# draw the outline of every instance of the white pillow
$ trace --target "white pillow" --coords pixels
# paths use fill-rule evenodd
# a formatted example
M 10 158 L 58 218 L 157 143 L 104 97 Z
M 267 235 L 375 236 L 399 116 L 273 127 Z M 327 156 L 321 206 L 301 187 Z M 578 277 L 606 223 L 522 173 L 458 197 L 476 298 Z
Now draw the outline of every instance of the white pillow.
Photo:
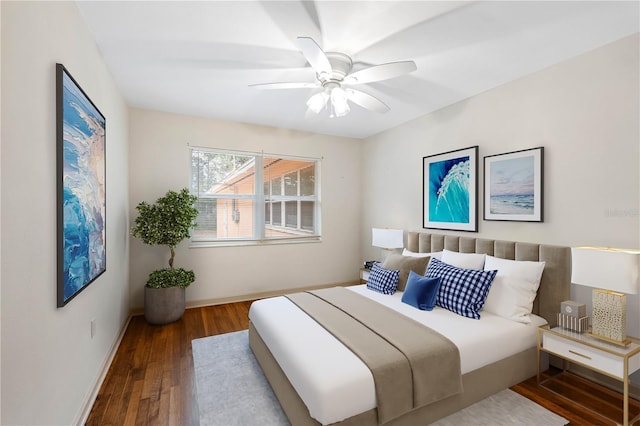
M 518 261 L 498 258 L 487 255 L 485 261 L 484 270 L 498 270 L 489 291 L 483 310 L 517 322 L 531 323 L 530 315 L 546 262 Z
M 441 261 L 453 266 L 460 268 L 478 270 L 483 270 L 485 262 L 485 254 L 467 253 L 461 253 L 450 251 L 445 249 L 442 253 Z
M 430 257 L 435 258 L 440 260 L 442 255 L 442 252 L 422 253 L 414 252 L 410 251 L 405 248 L 402 253 L 403 256 L 416 257 Z

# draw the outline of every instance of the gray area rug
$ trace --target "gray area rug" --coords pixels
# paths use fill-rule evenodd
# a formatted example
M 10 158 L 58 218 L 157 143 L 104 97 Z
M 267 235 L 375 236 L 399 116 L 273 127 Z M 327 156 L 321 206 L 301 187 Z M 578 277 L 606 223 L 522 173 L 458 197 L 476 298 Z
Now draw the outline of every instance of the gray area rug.
M 285 426 L 290 425 L 251 351 L 248 342 L 248 331 L 237 332 L 193 340 L 192 344 L 195 372 L 197 396 L 201 426 Z M 568 421 L 518 394 L 507 389 L 434 423 L 437 426 L 458 426 L 463 425 L 490 426 L 557 426 L 567 425 Z
M 249 346 L 248 339 L 248 330 L 193 340 L 192 345 L 198 405 L 201 426 L 263 425 L 268 426 L 289 425 L 287 418 L 266 379 Z

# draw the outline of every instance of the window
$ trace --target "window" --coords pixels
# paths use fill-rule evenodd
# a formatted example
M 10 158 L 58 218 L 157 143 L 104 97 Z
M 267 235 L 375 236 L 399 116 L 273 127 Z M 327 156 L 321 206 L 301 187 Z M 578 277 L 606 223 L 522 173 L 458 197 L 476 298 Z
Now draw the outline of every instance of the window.
M 197 226 L 192 233 L 192 242 L 260 241 L 316 238 L 320 237 L 319 212 L 319 160 L 266 154 L 205 149 L 191 147 L 191 176 L 190 191 L 198 197 L 196 204 L 199 214 L 196 220 Z

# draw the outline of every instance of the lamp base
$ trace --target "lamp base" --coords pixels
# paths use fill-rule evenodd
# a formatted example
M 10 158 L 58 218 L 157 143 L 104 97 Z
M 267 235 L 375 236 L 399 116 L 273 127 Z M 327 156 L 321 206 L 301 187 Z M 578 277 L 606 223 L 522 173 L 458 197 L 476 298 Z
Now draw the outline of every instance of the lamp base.
M 592 329 L 590 335 L 598 339 L 621 346 L 626 346 L 631 342 L 626 336 L 626 294 L 612 291 L 598 289 L 594 289 L 592 293 L 592 302 L 593 306 L 592 319 Z
M 603 341 L 609 343 L 622 347 L 626 347 L 632 342 L 630 339 L 626 338 L 625 340 L 621 341 L 616 340 L 609 338 L 605 336 L 601 336 L 596 334 L 591 333 L 587 333 L 588 335 L 592 337 Z

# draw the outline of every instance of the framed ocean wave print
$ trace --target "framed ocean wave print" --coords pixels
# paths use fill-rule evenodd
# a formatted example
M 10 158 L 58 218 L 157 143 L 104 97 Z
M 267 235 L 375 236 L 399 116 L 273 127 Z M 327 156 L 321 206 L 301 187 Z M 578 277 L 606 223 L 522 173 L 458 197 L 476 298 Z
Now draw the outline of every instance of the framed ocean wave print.
M 529 149 L 494 155 L 484 157 L 484 220 L 543 222 L 543 189 L 544 147 L 538 147 Z
M 61 63 L 56 64 L 56 92 L 57 228 L 57 307 L 63 307 L 102 274 L 106 271 L 106 145 L 106 119 Z
M 423 227 L 428 228 L 477 232 L 477 201 L 478 145 L 467 148 L 423 157 Z

